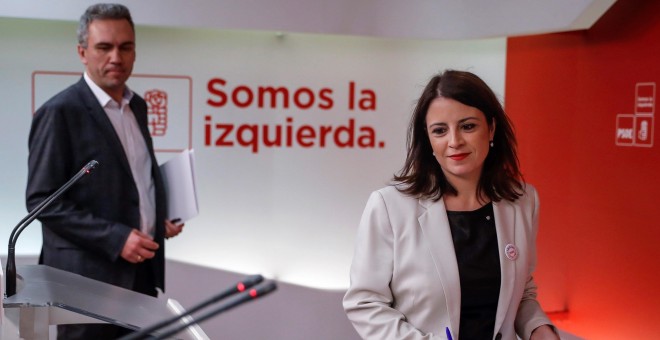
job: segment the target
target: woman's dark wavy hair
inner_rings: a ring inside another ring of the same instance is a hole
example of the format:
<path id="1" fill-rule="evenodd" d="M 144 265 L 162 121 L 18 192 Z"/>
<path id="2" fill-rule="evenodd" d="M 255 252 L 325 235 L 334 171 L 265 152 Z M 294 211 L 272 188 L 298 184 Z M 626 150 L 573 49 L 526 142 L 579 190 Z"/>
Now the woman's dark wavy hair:
<path id="1" fill-rule="evenodd" d="M 493 143 L 485 160 L 477 191 L 496 202 L 505 199 L 513 202 L 523 194 L 523 177 L 519 169 L 519 162 L 516 151 L 517 144 L 513 126 L 496 96 L 483 80 L 470 72 L 451 70 L 447 70 L 432 77 L 421 95 L 413 112 L 407 133 L 407 156 L 404 166 L 393 178 L 399 191 L 413 196 L 437 201 L 445 194 L 457 195 L 457 191 L 447 180 L 438 162 L 434 156 L 426 128 L 426 116 L 431 102 L 438 97 L 449 98 L 478 109 L 484 114 L 490 127 L 496 122 Z"/>

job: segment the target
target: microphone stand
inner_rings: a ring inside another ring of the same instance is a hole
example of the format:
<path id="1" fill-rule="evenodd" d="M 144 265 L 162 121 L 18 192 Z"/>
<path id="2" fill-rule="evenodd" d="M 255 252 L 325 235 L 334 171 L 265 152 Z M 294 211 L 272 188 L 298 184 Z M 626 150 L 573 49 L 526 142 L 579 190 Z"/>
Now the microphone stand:
<path id="1" fill-rule="evenodd" d="M 275 282 L 271 281 L 247 292 L 244 292 L 230 301 L 198 317 L 194 320 L 183 323 L 162 334 L 158 335 L 151 339 L 157 340 L 166 339 L 171 336 L 190 326 L 192 324 L 198 324 L 216 315 L 233 308 L 248 301 L 252 301 L 259 297 L 263 296 L 275 290 L 277 286 Z"/>
<path id="2" fill-rule="evenodd" d="M 15 251 L 15 245 L 20 234 L 32 221 L 38 217 L 40 213 L 62 194 L 85 175 L 90 173 L 99 163 L 95 160 L 91 160 L 77 173 L 72 178 L 56 191 L 43 201 L 23 218 L 13 230 L 10 236 L 8 246 L 8 253 L 6 269 L 6 286 L 5 297 L 9 297 L 15 295 L 17 282 L 16 276 Z"/>
<path id="3" fill-rule="evenodd" d="M 252 301 L 273 291 L 277 288 L 277 284 L 271 281 L 246 291 L 247 288 L 259 284 L 264 278 L 260 275 L 256 275 L 246 278 L 243 282 L 239 282 L 235 287 L 230 288 L 215 296 L 194 306 L 184 313 L 162 321 L 156 324 L 119 338 L 118 340 L 132 340 L 147 339 L 154 340 L 167 338 L 194 324 L 198 324 L 203 321 L 220 313 L 235 307 L 248 301 Z M 224 298 L 237 293 L 240 293 L 234 298 L 217 308 L 210 311 L 192 320 L 186 320 L 185 318 L 205 307 Z M 182 323 L 164 333 L 153 336 L 149 334 L 171 326 L 178 321 L 182 321 Z"/>
<path id="4" fill-rule="evenodd" d="M 134 340 L 141 339 L 147 336 L 151 333 L 157 330 L 168 326 L 172 323 L 197 311 L 211 304 L 221 300 L 229 296 L 243 291 L 263 281 L 263 276 L 259 275 L 254 275 L 246 278 L 242 281 L 220 293 L 194 306 L 184 313 L 162 321 L 133 333 L 127 335 L 119 339 L 122 340 Z"/>

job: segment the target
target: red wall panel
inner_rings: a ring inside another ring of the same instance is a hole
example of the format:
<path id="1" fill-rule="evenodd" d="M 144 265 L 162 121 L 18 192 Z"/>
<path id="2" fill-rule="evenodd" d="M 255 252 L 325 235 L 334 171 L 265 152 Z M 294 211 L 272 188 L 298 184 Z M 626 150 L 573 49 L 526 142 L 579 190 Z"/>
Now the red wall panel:
<path id="1" fill-rule="evenodd" d="M 657 129 L 657 104 L 651 119 L 650 132 L 655 132 L 653 146 L 629 146 L 616 146 L 617 114 L 635 114 L 636 83 L 655 83 L 655 99 L 660 78 L 660 1 L 620 0 L 588 31 L 510 38 L 508 42 L 505 108 L 513 119 L 519 138 L 521 163 L 526 179 L 538 187 L 541 200 L 541 223 L 539 235 L 539 261 L 537 275 L 541 302 L 547 311 L 569 311 L 557 324 L 570 332 L 589 339 L 651 339 L 660 335 L 660 202 L 660 133 Z"/>

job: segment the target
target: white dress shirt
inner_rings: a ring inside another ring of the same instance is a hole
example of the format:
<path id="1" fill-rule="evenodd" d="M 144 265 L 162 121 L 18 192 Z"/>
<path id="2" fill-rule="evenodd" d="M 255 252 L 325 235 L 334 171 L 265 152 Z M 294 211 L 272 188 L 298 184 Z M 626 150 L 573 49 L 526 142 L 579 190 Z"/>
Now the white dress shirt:
<path id="1" fill-rule="evenodd" d="M 117 103 L 109 95 L 93 82 L 85 71 L 84 78 L 86 82 L 107 114 L 122 145 L 129 164 L 134 181 L 138 190 L 140 206 L 140 230 L 149 235 L 154 236 L 156 215 L 155 208 L 155 189 L 152 174 L 152 162 L 144 139 L 139 128 L 137 121 L 129 105 L 129 103 L 134 93 L 126 87 L 121 103 Z"/>

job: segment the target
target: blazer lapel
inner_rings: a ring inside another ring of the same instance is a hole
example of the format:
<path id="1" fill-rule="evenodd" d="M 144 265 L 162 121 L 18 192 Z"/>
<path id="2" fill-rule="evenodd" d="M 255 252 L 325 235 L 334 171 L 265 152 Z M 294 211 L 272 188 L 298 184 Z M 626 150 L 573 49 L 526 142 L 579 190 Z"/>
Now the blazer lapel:
<path id="1" fill-rule="evenodd" d="M 135 102 L 135 95 L 129 104 L 132 111 L 137 122 L 143 138 L 148 149 L 151 151 L 152 146 L 150 142 L 150 133 L 148 127 L 148 121 L 146 113 L 139 109 L 139 108 Z"/>
<path id="2" fill-rule="evenodd" d="M 506 316 L 514 289 L 516 273 L 516 261 L 508 258 L 505 253 L 507 245 L 515 245 L 515 220 L 516 222 L 515 214 L 516 212 L 512 204 L 507 201 L 503 200 L 499 202 L 493 202 L 494 214 L 498 240 L 498 247 L 501 271 L 501 283 L 500 292 L 495 323 L 495 331 L 500 329 Z"/>
<path id="3" fill-rule="evenodd" d="M 100 131 L 103 136 L 103 140 L 108 141 L 122 166 L 129 176 L 132 178 L 132 173 L 127 158 L 120 140 L 107 114 L 99 104 L 90 88 L 86 84 L 84 79 L 81 78 L 78 84 L 82 100 L 87 108 L 90 115 L 98 125 Z"/>
<path id="4" fill-rule="evenodd" d="M 455 251 L 453 241 L 444 203 L 442 199 L 436 202 L 428 200 L 420 200 L 419 202 L 424 210 L 418 219 L 422 231 L 429 246 L 429 250 L 438 274 L 445 296 L 452 335 L 458 334 L 460 315 L 461 300 L 460 289 L 460 281 Z"/>

